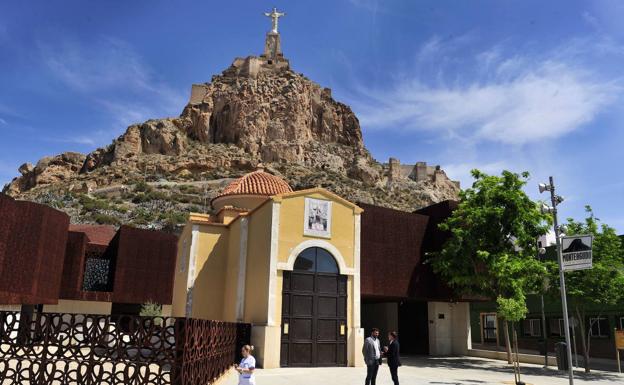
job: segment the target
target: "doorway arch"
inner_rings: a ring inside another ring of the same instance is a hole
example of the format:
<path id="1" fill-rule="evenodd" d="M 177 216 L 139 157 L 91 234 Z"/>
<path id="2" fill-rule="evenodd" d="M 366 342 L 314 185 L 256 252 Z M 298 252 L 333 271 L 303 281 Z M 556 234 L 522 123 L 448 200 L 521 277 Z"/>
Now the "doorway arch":
<path id="1" fill-rule="evenodd" d="M 347 366 L 347 275 L 340 275 L 340 266 L 332 254 L 322 247 L 310 247 L 303 250 L 295 259 L 292 271 L 284 271 L 282 301 L 282 328 L 280 361 L 281 366 L 295 367 L 332 366 Z"/>

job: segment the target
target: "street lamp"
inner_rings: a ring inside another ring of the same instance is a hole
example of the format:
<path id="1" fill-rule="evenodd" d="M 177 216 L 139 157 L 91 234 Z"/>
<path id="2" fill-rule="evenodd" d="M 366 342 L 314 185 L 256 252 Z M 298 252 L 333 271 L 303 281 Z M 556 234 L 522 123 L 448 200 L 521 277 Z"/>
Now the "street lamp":
<path id="1" fill-rule="evenodd" d="M 551 197 L 551 207 L 543 203 L 541 207 L 542 214 L 550 213 L 553 217 L 557 251 L 560 277 L 560 284 L 563 313 L 565 331 L 565 335 L 567 348 L 568 364 L 569 384 L 573 385 L 574 381 L 572 365 L 572 356 L 570 338 L 569 323 L 566 294 L 564 270 L 563 271 L 562 251 L 560 235 L 562 228 L 558 225 L 557 206 L 564 201 L 564 198 L 555 194 L 554 178 L 551 176 L 548 184 L 542 183 L 539 184 L 539 190 L 541 194 L 549 190 Z"/>
<path id="2" fill-rule="evenodd" d="M 548 288 L 547 275 L 542 282 L 542 286 L 540 296 L 541 302 L 542 328 L 542 332 L 544 347 L 544 369 L 548 369 L 548 336 L 546 330 L 547 325 L 546 322 L 544 300 L 544 293 Z M 541 261 L 546 253 L 546 250 L 538 239 L 538 257 Z"/>

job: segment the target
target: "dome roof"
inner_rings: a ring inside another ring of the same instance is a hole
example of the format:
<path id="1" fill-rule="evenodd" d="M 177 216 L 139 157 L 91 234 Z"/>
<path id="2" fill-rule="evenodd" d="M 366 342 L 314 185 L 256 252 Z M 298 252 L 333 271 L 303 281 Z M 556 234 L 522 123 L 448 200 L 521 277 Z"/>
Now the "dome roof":
<path id="1" fill-rule="evenodd" d="M 288 183 L 279 177 L 266 172 L 261 168 L 259 168 L 255 171 L 247 174 L 233 181 L 216 197 L 212 201 L 225 196 L 236 195 L 255 195 L 270 196 L 284 193 L 293 192 L 292 188 L 288 184 Z"/>

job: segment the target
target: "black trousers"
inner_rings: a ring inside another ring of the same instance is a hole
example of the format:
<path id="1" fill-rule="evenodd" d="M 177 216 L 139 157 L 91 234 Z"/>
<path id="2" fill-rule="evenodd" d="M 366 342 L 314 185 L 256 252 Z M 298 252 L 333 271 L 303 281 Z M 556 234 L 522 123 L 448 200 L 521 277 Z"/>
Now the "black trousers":
<path id="1" fill-rule="evenodd" d="M 389 366 L 390 371 L 392 380 L 394 385 L 399 385 L 398 374 L 398 366 Z"/>
<path id="2" fill-rule="evenodd" d="M 376 379 L 379 367 L 378 363 L 371 365 L 367 365 L 367 375 L 365 383 L 365 385 L 376 385 Z"/>

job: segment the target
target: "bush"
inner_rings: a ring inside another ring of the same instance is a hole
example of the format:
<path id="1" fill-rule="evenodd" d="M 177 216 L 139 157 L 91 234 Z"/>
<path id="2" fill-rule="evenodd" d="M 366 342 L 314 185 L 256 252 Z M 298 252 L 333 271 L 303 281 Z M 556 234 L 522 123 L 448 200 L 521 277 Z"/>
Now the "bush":
<path id="1" fill-rule="evenodd" d="M 162 305 L 149 301 L 143 304 L 142 303 L 141 309 L 139 313 L 140 316 L 151 317 L 158 317 L 162 315 Z"/>
<path id="2" fill-rule="evenodd" d="M 101 213 L 97 213 L 93 215 L 93 219 L 99 224 L 106 225 L 119 225 L 120 223 L 119 219 L 110 215 L 105 214 Z"/>
<path id="3" fill-rule="evenodd" d="M 133 222 L 142 224 L 146 224 L 151 222 L 155 220 L 156 219 L 156 215 L 152 213 L 152 212 L 142 208 L 138 208 L 135 212 L 135 216 L 133 220 Z"/>
<path id="4" fill-rule="evenodd" d="M 147 192 L 152 191 L 152 187 L 149 185 L 144 181 L 138 181 L 134 186 L 134 191 L 137 192 Z"/>
<path id="5" fill-rule="evenodd" d="M 99 210 L 106 210 L 110 208 L 110 203 L 105 200 L 95 198 L 91 198 L 85 195 L 81 195 L 79 198 L 79 201 L 82 206 L 84 212 Z"/>
<path id="6" fill-rule="evenodd" d="M 124 206 L 117 206 L 113 209 L 116 211 L 120 213 L 124 214 L 128 212 L 128 208 Z"/>
<path id="7" fill-rule="evenodd" d="M 141 192 L 137 194 L 132 198 L 132 202 L 135 203 L 142 203 L 151 201 L 156 200 L 169 200 L 169 198 L 167 194 L 159 191 L 151 190 L 147 192 Z"/>

